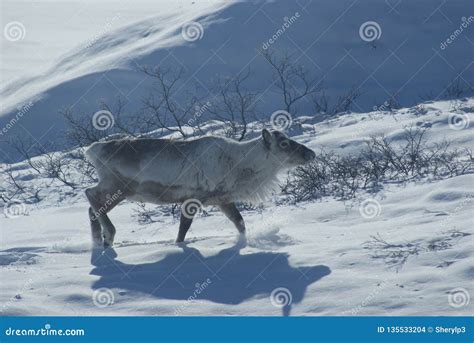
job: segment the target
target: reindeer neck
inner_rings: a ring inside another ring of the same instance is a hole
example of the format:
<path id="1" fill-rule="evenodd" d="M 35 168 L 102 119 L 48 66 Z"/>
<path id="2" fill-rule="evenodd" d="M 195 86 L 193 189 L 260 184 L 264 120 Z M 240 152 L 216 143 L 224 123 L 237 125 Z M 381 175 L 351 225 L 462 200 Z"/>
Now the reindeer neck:
<path id="1" fill-rule="evenodd" d="M 262 138 L 257 138 L 240 144 L 244 144 L 244 156 L 242 161 L 242 165 L 248 166 L 258 174 L 266 174 L 269 176 L 273 176 L 277 174 L 280 169 L 280 163 L 273 157 L 272 157 L 270 152 L 265 146 Z"/>

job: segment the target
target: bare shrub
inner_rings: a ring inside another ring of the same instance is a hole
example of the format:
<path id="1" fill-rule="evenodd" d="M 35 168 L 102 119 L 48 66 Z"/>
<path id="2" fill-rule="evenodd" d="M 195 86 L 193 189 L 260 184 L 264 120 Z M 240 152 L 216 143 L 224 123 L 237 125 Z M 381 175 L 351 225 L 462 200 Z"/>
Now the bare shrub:
<path id="1" fill-rule="evenodd" d="M 383 259 L 386 264 L 391 268 L 398 270 L 406 263 L 409 257 L 418 255 L 423 250 L 422 241 L 417 241 L 394 244 L 388 242 L 377 233 L 377 235 L 370 236 L 371 239 L 363 244 L 364 248 L 370 251 L 371 257 L 375 259 Z"/>
<path id="2" fill-rule="evenodd" d="M 426 136 L 428 128 L 415 128 L 411 127 L 405 129 L 401 142 L 397 146 L 384 137 L 372 137 L 367 146 L 367 150 L 372 153 L 379 154 L 387 164 L 387 174 L 384 176 L 390 180 L 403 181 L 425 177 L 441 178 L 454 176 L 464 174 L 472 167 L 472 152 L 468 149 L 457 149 L 449 150 L 451 142 L 445 141 L 440 143 L 428 144 Z"/>
<path id="3" fill-rule="evenodd" d="M 140 202 L 136 202 L 135 204 L 136 206 L 132 209 L 135 214 L 139 223 L 142 224 L 148 224 L 156 222 L 153 218 L 154 214 L 156 214 L 155 211 L 148 209 L 145 203 Z"/>
<path id="4" fill-rule="evenodd" d="M 72 160 L 67 155 L 62 152 L 54 152 L 52 147 L 46 147 L 38 142 L 33 142 L 24 138 L 18 138 L 11 141 L 10 145 L 17 150 L 19 154 L 22 158 L 33 171 L 33 172 L 42 177 L 56 180 L 65 185 L 73 189 L 78 188 L 78 184 L 74 181 L 72 175 L 76 168 Z M 38 155 L 41 155 L 41 157 L 32 158 Z"/>
<path id="5" fill-rule="evenodd" d="M 133 209 L 134 215 L 137 219 L 138 223 L 142 225 L 151 224 L 160 221 L 160 218 L 167 216 L 170 216 L 175 219 L 179 219 L 180 215 L 179 206 L 178 204 L 174 204 L 158 205 L 151 207 L 147 206 L 147 204 L 140 202 L 135 202 L 135 205 Z"/>
<path id="6" fill-rule="evenodd" d="M 41 168 L 43 171 L 43 175 L 48 178 L 57 180 L 63 184 L 73 189 L 80 187 L 73 179 L 72 175 L 75 170 L 75 166 L 70 159 L 65 156 L 62 152 L 48 152 L 43 154 L 40 162 Z"/>
<path id="7" fill-rule="evenodd" d="M 237 76 L 223 79 L 217 79 L 214 83 L 213 89 L 216 95 L 206 108 L 209 113 L 216 119 L 222 122 L 226 125 L 226 136 L 241 141 L 246 137 L 248 122 L 256 119 L 256 103 L 257 92 L 252 92 L 244 87 L 244 82 L 250 77 L 250 70 L 243 74 L 238 74 Z"/>
<path id="8" fill-rule="evenodd" d="M 352 110 L 357 98 L 359 98 L 362 94 L 359 88 L 354 86 L 353 86 L 348 92 L 340 96 L 339 97 L 332 109 L 331 114 L 343 113 L 344 112 L 349 112 Z"/>
<path id="9" fill-rule="evenodd" d="M 291 174 L 282 187 L 282 191 L 294 202 L 316 199 L 326 196 L 333 196 L 338 199 L 349 199 L 354 197 L 359 190 L 374 192 L 380 189 L 383 182 L 406 182 L 426 178 L 440 179 L 472 172 L 473 163 L 472 152 L 468 149 L 450 149 L 450 143 L 445 141 L 440 143 L 428 144 L 426 136 L 427 128 L 405 128 L 402 138 L 396 143 L 384 137 L 371 137 L 364 148 L 358 154 L 349 156 L 342 156 L 332 153 L 320 152 L 311 164 L 298 167 Z"/>
<path id="10" fill-rule="evenodd" d="M 291 56 L 287 53 L 280 57 L 275 54 L 275 52 L 268 50 L 263 50 L 260 52 L 273 69 L 273 82 L 279 90 L 284 104 L 284 109 L 293 115 L 297 113 L 296 105 L 301 101 L 312 95 L 318 91 L 320 83 L 317 78 L 313 77 L 309 71 L 304 68 L 301 64 L 297 64 L 292 60 Z"/>
<path id="11" fill-rule="evenodd" d="M 99 104 L 99 109 L 111 113 L 114 121 L 113 126 L 105 130 L 100 130 L 93 126 L 93 113 L 85 114 L 86 113 L 77 114 L 70 108 L 63 109 L 59 112 L 63 117 L 68 125 L 68 129 L 64 132 L 64 136 L 69 145 L 81 147 L 87 146 L 97 141 L 104 140 L 112 134 L 120 134 L 126 136 L 137 137 L 143 130 L 147 131 L 148 127 L 143 127 L 143 119 L 139 116 L 126 116 L 125 111 L 125 102 L 121 97 L 117 97 L 113 105 L 101 100 Z"/>
<path id="12" fill-rule="evenodd" d="M 74 145 L 79 146 L 85 146 L 89 145 L 106 137 L 108 133 L 104 131 L 95 129 L 93 126 L 91 117 L 84 115 L 79 115 L 75 114 L 71 108 L 67 108 L 60 111 L 60 113 L 66 121 L 69 127 L 66 131 L 65 134 L 66 139 Z"/>
<path id="13" fill-rule="evenodd" d="M 98 180 L 95 168 L 91 162 L 86 158 L 85 154 L 86 148 L 82 147 L 81 148 L 75 149 L 66 155 L 75 163 L 75 168 L 78 173 L 78 177 L 77 184 L 86 186 L 97 182 Z"/>
<path id="14" fill-rule="evenodd" d="M 197 97 L 193 94 L 186 94 L 185 99 L 178 101 L 177 96 L 184 73 L 183 69 L 177 69 L 158 67 L 152 69 L 146 66 L 142 66 L 141 71 L 155 80 L 155 87 L 144 101 L 144 112 L 148 126 L 163 129 L 170 132 L 178 132 L 183 139 L 188 136 L 184 128 L 188 119 L 192 117 L 199 103 Z"/>
<path id="15" fill-rule="evenodd" d="M 329 99 L 324 89 L 322 91 L 312 97 L 315 113 L 331 114 L 333 110 L 330 110 Z"/>
<path id="16" fill-rule="evenodd" d="M 315 112 L 325 114 L 329 116 L 337 114 L 351 111 L 356 103 L 356 101 L 362 94 L 359 88 L 354 86 L 348 90 L 345 94 L 343 94 L 336 99 L 333 103 L 328 95 L 327 95 L 322 86 L 312 97 Z"/>
<path id="17" fill-rule="evenodd" d="M 426 253 L 445 250 L 453 248 L 463 238 L 471 235 L 471 234 L 454 229 L 441 233 L 439 236 L 425 240 L 421 239 L 414 240 L 410 242 L 390 243 L 379 234 L 370 236 L 370 240 L 363 243 L 364 249 L 368 250 L 372 258 L 377 259 L 382 259 L 387 266 L 396 270 L 400 270 L 410 257 L 418 255 L 422 253 Z M 436 267 L 442 267 L 450 264 L 453 261 L 445 261 L 442 263 Z"/>
<path id="18" fill-rule="evenodd" d="M 31 183 L 28 177 L 25 181 L 25 174 L 21 171 L 11 165 L 7 164 L 2 166 L 1 172 L 2 174 L 2 185 L 0 191 L 1 195 L 0 200 L 5 204 L 11 201 L 16 200 L 27 203 L 36 203 L 42 200 L 42 196 L 40 194 L 44 187 Z"/>
<path id="19" fill-rule="evenodd" d="M 444 88 L 444 92 L 443 94 L 445 98 L 450 99 L 458 99 L 473 91 L 473 87 L 469 85 L 466 81 L 459 76 L 457 76 Z"/>

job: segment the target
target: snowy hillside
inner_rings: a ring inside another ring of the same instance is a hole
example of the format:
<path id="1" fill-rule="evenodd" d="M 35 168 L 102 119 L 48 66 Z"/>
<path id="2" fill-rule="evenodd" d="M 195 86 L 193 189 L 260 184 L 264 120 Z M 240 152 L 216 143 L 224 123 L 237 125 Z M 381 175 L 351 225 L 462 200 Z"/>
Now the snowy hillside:
<path id="1" fill-rule="evenodd" d="M 412 106 L 422 100 L 445 99 L 454 96 L 445 89 L 454 79 L 466 88 L 467 95 L 472 95 L 473 66 L 471 56 L 466 52 L 472 49 L 473 18 L 469 12 L 471 0 L 459 0 L 439 3 L 431 0 L 413 1 L 346 0 L 342 1 L 169 1 L 109 1 L 99 4 L 93 1 L 72 1 L 49 8 L 51 1 L 35 1 L 33 6 L 26 1 L 8 1 L 2 2 L 2 26 L 9 27 L 1 41 L 2 56 L 0 128 L 8 127 L 8 133 L 0 132 L 1 161 L 16 161 L 18 156 L 6 143 L 13 136 L 30 136 L 44 144 L 63 130 L 65 123 L 59 111 L 69 106 L 82 116 L 90 115 L 99 110 L 98 101 L 113 102 L 118 95 L 126 101 L 126 113 L 133 116 L 140 108 L 152 85 L 152 80 L 138 71 L 140 65 L 183 67 L 183 84 L 179 86 L 181 96 L 197 87 L 199 95 L 207 100 L 213 97 L 212 80 L 218 75 L 234 75 L 249 68 L 248 89 L 261 92 L 257 107 L 264 116 L 282 107 L 269 67 L 257 49 L 271 50 L 290 54 L 314 77 L 332 102 L 354 89 L 358 95 L 352 110 L 363 113 L 391 99 L 403 106 Z M 314 105 L 309 98 L 299 103 L 298 114 L 314 114 Z M 195 36 L 183 37 L 183 27 L 192 22 L 197 22 Z M 21 125 L 8 125 L 17 118 L 21 116 Z"/>
<path id="2" fill-rule="evenodd" d="M 406 182 L 385 182 L 377 193 L 358 192 L 355 198 L 343 201 L 329 195 L 313 201 L 291 202 L 279 193 L 260 207 L 250 208 L 242 212 L 248 228 L 248 244 L 238 242 L 236 229 L 221 213 L 210 207 L 196 219 L 187 237 L 187 244 L 179 246 L 174 243 L 179 223 L 168 206 L 158 207 L 147 205 L 149 217 L 141 216 L 136 204 L 124 202 L 109 214 L 117 229 L 115 248 L 104 251 L 91 251 L 88 205 L 81 187 L 71 190 L 56 180 L 38 177 L 26 162 L 8 166 L 21 184 L 39 186 L 39 200 L 7 204 L 0 220 L 0 310 L 3 315 L 252 315 L 468 315 L 474 311 L 468 296 L 474 294 L 472 279 L 474 275 L 473 222 L 474 177 L 471 168 L 461 175 L 436 179 L 424 178 Z M 294 139 L 318 152 L 322 150 L 336 154 L 352 156 L 361 150 L 369 136 L 383 135 L 396 142 L 406 127 L 425 127 L 431 144 L 452 141 L 451 148 L 474 148 L 472 125 L 474 118 L 474 97 L 454 101 L 429 102 L 391 112 L 381 108 L 374 112 L 346 114 L 323 120 L 318 115 L 296 118 L 287 133 Z M 255 122 L 249 128 L 258 134 L 261 126 Z M 7 174 L 3 173 L 2 185 L 6 183 Z M 66 151 L 65 156 L 72 158 L 74 154 Z"/>

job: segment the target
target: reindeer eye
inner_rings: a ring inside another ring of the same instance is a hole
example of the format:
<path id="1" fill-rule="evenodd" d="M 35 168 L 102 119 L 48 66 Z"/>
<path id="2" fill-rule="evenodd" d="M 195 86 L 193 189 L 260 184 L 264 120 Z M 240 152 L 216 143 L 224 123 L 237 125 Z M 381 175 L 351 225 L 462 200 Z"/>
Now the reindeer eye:
<path id="1" fill-rule="evenodd" d="M 281 144 L 279 144 L 282 149 L 287 149 L 290 145 L 289 141 L 288 140 L 284 140 L 279 143 Z"/>

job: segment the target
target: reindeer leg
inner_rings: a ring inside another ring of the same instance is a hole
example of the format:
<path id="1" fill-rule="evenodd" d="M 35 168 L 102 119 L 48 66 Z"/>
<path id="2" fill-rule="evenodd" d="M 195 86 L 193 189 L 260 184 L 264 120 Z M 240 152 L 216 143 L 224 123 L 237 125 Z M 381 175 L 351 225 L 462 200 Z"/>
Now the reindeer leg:
<path id="1" fill-rule="evenodd" d="M 114 226 L 107 215 L 117 204 L 121 202 L 125 198 L 117 191 L 109 191 L 100 187 L 98 184 L 97 186 L 86 190 L 86 195 L 93 211 L 92 215 L 97 219 L 101 226 L 104 240 L 103 243 L 104 248 L 112 246 L 116 230 Z M 92 226 L 93 238 L 97 233 L 97 226 Z M 91 220 L 91 226 L 92 224 L 92 218 Z"/>
<path id="2" fill-rule="evenodd" d="M 92 207 L 89 207 L 89 215 L 92 234 L 93 246 L 94 248 L 103 247 L 103 242 L 102 229 L 97 217 L 96 217 L 94 213 L 95 213 Z"/>
<path id="3" fill-rule="evenodd" d="M 188 231 L 192 223 L 193 219 L 194 218 L 190 216 L 192 215 L 186 215 L 186 216 L 182 213 L 181 212 L 180 221 L 179 232 L 177 237 L 176 242 L 177 243 L 183 242 Z"/>
<path id="4" fill-rule="evenodd" d="M 220 210 L 224 213 L 227 218 L 230 219 L 238 230 L 241 235 L 245 235 L 246 227 L 245 229 L 245 224 L 242 216 L 235 205 L 235 203 L 230 203 L 226 204 L 220 204 L 219 206 Z"/>

